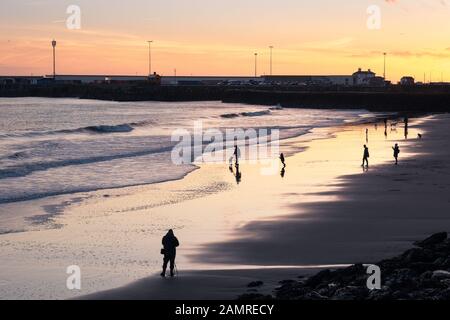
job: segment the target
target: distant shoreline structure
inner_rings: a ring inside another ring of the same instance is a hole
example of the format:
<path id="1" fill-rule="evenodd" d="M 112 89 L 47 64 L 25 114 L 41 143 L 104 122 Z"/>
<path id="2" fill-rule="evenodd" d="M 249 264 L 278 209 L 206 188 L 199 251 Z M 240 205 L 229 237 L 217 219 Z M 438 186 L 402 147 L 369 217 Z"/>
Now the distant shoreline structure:
<path id="1" fill-rule="evenodd" d="M 125 101 L 221 101 L 227 103 L 239 103 L 263 105 L 279 105 L 283 107 L 332 109 L 365 109 L 376 112 L 390 111 L 405 112 L 450 112 L 450 86 L 445 85 L 409 86 L 392 85 L 386 88 L 372 87 L 311 86 L 305 87 L 277 86 L 256 86 L 196 85 L 168 86 L 152 85 L 146 82 L 138 83 L 60 84 L 40 85 L 18 84 L 0 85 L 0 97 L 31 97 L 92 99 L 124 102 Z"/>
<path id="2" fill-rule="evenodd" d="M 170 86 L 184 86 L 188 85 L 211 86 L 253 86 L 276 87 L 282 86 L 299 87 L 311 87 L 318 86 L 323 87 L 336 86 L 348 88 L 351 87 L 369 87 L 386 88 L 392 85 L 385 77 L 378 76 L 370 68 L 366 71 L 359 67 L 358 70 L 350 74 L 342 75 L 298 75 L 290 74 L 280 75 L 230 76 L 225 75 L 207 76 L 188 76 L 176 75 L 168 76 L 155 73 L 148 75 L 117 75 L 95 74 L 57 74 L 37 76 L 16 76 L 12 75 L 4 76 L 0 76 L 0 85 L 30 85 L 83 84 L 108 84 L 115 83 L 126 84 L 149 83 L 153 85 Z M 425 83 L 415 81 L 414 77 L 408 76 L 403 76 L 398 84 L 402 86 L 423 86 Z M 450 86 L 450 83 L 437 83 L 442 85 L 445 84 Z"/>

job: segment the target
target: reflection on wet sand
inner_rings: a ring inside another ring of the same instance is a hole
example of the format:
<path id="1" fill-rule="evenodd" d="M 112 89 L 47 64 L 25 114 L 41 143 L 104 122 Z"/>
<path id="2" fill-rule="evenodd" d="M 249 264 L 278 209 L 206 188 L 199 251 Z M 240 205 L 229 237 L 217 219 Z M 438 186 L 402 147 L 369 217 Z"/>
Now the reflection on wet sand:
<path id="1" fill-rule="evenodd" d="M 62 229 L 43 230 L 37 233 L 29 232 L 1 236 L 3 273 L 12 275 L 21 267 L 27 275 L 27 266 L 42 265 L 41 278 L 51 290 L 47 290 L 52 296 L 60 298 L 72 296 L 77 293 L 69 292 L 59 285 L 60 277 L 55 271 L 75 263 L 82 265 L 86 279 L 98 279 L 94 282 L 85 281 L 83 294 L 121 285 L 159 271 L 161 262 L 160 249 L 161 236 L 172 228 L 183 242 L 177 254 L 177 265 L 182 269 L 195 269 L 216 268 L 233 261 L 224 250 L 223 259 L 212 259 L 208 246 L 213 243 L 223 243 L 242 236 L 240 228 L 256 220 L 270 224 L 274 221 L 284 221 L 288 215 L 299 214 L 311 203 L 322 203 L 338 198 L 332 191 L 339 189 L 336 178 L 345 174 L 360 174 L 361 147 L 365 142 L 365 126 L 343 126 L 337 133 L 325 128 L 313 130 L 312 137 L 320 133 L 333 133 L 336 137 L 311 141 L 308 135 L 283 141 L 280 148 L 286 152 L 286 161 L 289 166 L 289 175 L 282 166 L 271 175 L 265 175 L 261 173 L 268 164 L 239 162 L 239 166 L 226 170 L 227 164 L 198 164 L 200 168 L 181 180 L 151 185 L 99 191 L 89 194 L 89 199 L 65 208 L 63 214 L 54 217 L 53 223 L 60 225 Z M 371 134 L 369 143 L 372 168 L 378 164 L 392 162 L 391 141 L 400 141 L 401 137 L 393 131 L 386 142 L 382 133 Z M 15 283 L 15 288 L 26 287 L 27 282 L 38 288 L 41 284 L 29 273 L 29 277 L 23 276 L 23 286 Z M 289 262 L 283 250 L 278 250 L 280 265 Z M 42 205 L 44 201 L 36 201 L 29 204 L 35 207 Z M 292 150 L 306 149 L 306 151 L 290 155 Z M 3 286 L 0 293 L 7 294 L 8 286 Z M 42 259 L 51 263 L 52 269 L 42 263 Z M 17 261 L 23 261 L 23 266 L 17 266 Z M 244 260 L 239 265 L 253 262 Z M 9 291 L 11 295 L 17 296 L 17 292 Z M 32 296 L 34 292 L 28 291 L 27 295 Z M 34 247 L 32 252 L 24 249 Z M 402 157 L 410 156 L 405 152 Z"/>

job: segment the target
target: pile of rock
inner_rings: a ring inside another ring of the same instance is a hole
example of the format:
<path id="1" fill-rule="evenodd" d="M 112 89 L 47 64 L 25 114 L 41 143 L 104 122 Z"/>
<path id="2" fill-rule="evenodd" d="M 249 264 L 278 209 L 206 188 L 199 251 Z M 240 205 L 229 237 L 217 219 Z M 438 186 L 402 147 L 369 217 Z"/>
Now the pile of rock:
<path id="1" fill-rule="evenodd" d="M 367 286 L 367 280 L 370 275 L 366 274 L 367 269 L 361 263 L 344 269 L 334 270 L 324 270 L 311 277 L 294 280 L 287 280 L 280 282 L 280 286 L 275 291 L 273 296 L 260 295 L 256 293 L 248 293 L 239 297 L 239 299 L 266 299 L 271 298 L 283 300 L 446 300 L 450 299 L 450 241 L 447 237 L 447 232 L 436 234 L 422 241 L 414 243 L 415 247 L 397 257 L 375 263 L 381 270 L 381 278 L 382 284 L 381 289 L 370 290 Z"/>

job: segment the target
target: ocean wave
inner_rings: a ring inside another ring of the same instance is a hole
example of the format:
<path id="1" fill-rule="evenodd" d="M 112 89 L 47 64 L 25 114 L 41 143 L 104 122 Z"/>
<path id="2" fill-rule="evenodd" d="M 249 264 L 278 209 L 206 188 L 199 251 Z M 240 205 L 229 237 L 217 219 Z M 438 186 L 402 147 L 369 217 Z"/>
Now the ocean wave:
<path id="1" fill-rule="evenodd" d="M 124 124 L 120 125 L 116 125 L 110 126 L 108 125 L 90 126 L 83 129 L 82 130 L 90 131 L 98 133 L 125 133 L 133 131 L 134 129 L 131 125 L 127 124 Z"/>
<path id="2" fill-rule="evenodd" d="M 220 115 L 221 118 L 230 119 L 240 117 L 255 117 L 269 115 L 271 114 L 271 110 L 262 110 L 264 111 L 246 112 L 238 113 L 234 113 L 224 114 Z"/>
<path id="3" fill-rule="evenodd" d="M 43 171 L 51 169 L 76 165 L 81 165 L 100 162 L 106 162 L 118 159 L 122 159 L 138 157 L 159 153 L 170 152 L 173 148 L 173 146 L 162 147 L 153 149 L 120 154 L 104 155 L 73 159 L 59 160 L 45 162 L 29 163 L 15 166 L 5 169 L 0 169 L 0 179 L 24 177 L 37 171 Z"/>
<path id="4" fill-rule="evenodd" d="M 181 179 L 193 171 L 198 169 L 198 167 L 194 165 L 190 165 L 185 168 L 183 172 L 173 173 L 164 177 L 150 178 L 144 181 L 129 183 L 123 183 L 103 185 L 82 186 L 72 185 L 64 189 L 40 191 L 40 189 L 26 190 L 29 192 L 23 192 L 12 194 L 0 194 L 0 204 L 4 204 L 25 201 L 40 199 L 48 197 L 79 193 L 88 192 L 92 192 L 102 190 L 119 188 L 140 186 L 144 185 L 167 182 Z M 1 229 L 0 227 L 0 235 L 3 233 L 11 233 L 22 232 L 22 230 L 15 230 Z M 41 219 L 45 218 L 43 215 Z"/>
<path id="5" fill-rule="evenodd" d="M 65 129 L 49 131 L 34 131 L 22 133 L 4 134 L 0 134 L 0 138 L 32 137 L 63 134 L 69 134 L 92 133 L 102 134 L 115 133 L 128 133 L 133 131 L 136 127 L 140 127 L 145 126 L 152 124 L 152 121 L 144 121 L 140 122 L 136 122 L 114 125 L 101 125 L 89 126 L 80 128 L 72 129 Z"/>
<path id="6" fill-rule="evenodd" d="M 269 115 L 271 114 L 271 111 L 269 110 L 265 110 L 263 111 L 249 112 L 245 112 L 241 113 L 242 116 L 247 117 L 256 117 L 260 116 Z"/>
<path id="7" fill-rule="evenodd" d="M 219 117 L 223 118 L 235 118 L 239 117 L 239 114 L 237 113 L 232 113 L 228 114 L 224 114 Z"/>

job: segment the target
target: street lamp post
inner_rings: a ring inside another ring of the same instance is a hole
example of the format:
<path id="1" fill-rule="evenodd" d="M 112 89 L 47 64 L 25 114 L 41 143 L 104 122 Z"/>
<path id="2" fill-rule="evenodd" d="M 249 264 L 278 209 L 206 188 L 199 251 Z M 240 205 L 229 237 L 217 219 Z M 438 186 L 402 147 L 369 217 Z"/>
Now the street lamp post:
<path id="1" fill-rule="evenodd" d="M 151 45 L 153 42 L 153 40 L 149 41 L 148 40 L 149 48 L 149 76 L 153 75 L 152 74 L 152 60 L 151 49 Z"/>
<path id="2" fill-rule="evenodd" d="M 257 59 L 258 53 L 254 53 L 255 59 L 255 79 L 257 76 Z"/>
<path id="3" fill-rule="evenodd" d="M 274 46 L 269 46 L 270 50 L 270 73 L 271 77 L 273 74 L 273 70 L 272 68 L 273 66 L 272 61 L 273 63 L 272 56 Z"/>
<path id="4" fill-rule="evenodd" d="M 53 79 L 57 78 L 56 77 L 56 47 L 57 43 L 54 39 L 52 42 L 53 54 Z"/>

